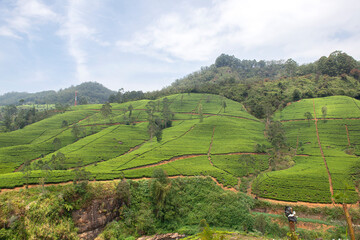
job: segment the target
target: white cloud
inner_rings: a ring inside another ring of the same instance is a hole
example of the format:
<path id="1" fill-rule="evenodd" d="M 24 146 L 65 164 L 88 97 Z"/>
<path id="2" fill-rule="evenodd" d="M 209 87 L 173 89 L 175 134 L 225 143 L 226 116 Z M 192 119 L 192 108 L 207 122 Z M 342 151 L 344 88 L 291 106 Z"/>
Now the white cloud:
<path id="1" fill-rule="evenodd" d="M 240 54 L 244 52 L 252 52 L 252 55 L 261 54 L 260 58 L 266 58 L 270 55 L 287 57 L 304 57 L 301 52 L 314 52 L 306 57 L 318 57 L 319 52 L 325 54 L 340 48 L 354 50 L 356 56 L 360 57 L 360 50 L 356 49 L 358 37 L 352 37 L 359 32 L 360 15 L 358 13 L 360 2 L 356 0 L 341 1 L 335 0 L 322 0 L 314 1 L 310 0 L 298 1 L 276 0 L 272 1 L 260 0 L 248 0 L 244 1 L 232 0 L 213 1 L 208 7 L 195 9 L 190 6 L 184 11 L 165 13 L 149 24 L 135 32 L 130 39 L 117 41 L 117 45 L 121 51 L 149 55 L 156 58 L 177 59 L 188 61 L 203 61 L 215 57 L 222 52 L 227 52 L 231 54 Z M 334 36 L 337 32 L 346 30 L 351 36 L 346 40 L 339 40 L 335 41 Z"/>
<path id="2" fill-rule="evenodd" d="M 49 7 L 37 0 L 18 0 L 15 5 L 13 9 L 5 12 L 4 20 L 4 24 L 0 28 L 0 36 L 10 37 L 12 38 L 21 39 L 23 34 L 27 35 L 30 38 L 32 38 L 32 31 L 39 25 L 45 24 L 49 22 L 55 21 L 59 20 L 57 14 L 52 11 Z"/>
<path id="3" fill-rule="evenodd" d="M 88 1 L 82 0 L 75 1 L 69 0 L 67 8 L 67 13 L 59 30 L 58 34 L 66 39 L 68 52 L 74 58 L 76 66 L 76 79 L 81 82 L 89 81 L 92 80 L 90 71 L 88 65 L 89 54 L 85 46 L 89 41 L 91 41 L 101 46 L 105 47 L 110 45 L 110 43 L 101 39 L 97 37 L 97 33 L 96 27 L 89 24 L 87 20 L 92 15 L 86 12 L 90 5 Z"/>

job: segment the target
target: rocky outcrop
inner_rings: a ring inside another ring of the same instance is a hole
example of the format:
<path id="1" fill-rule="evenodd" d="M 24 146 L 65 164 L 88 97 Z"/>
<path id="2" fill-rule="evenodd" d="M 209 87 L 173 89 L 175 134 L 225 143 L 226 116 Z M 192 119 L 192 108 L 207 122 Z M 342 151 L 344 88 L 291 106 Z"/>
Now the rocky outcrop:
<path id="1" fill-rule="evenodd" d="M 153 236 L 144 236 L 137 239 L 138 240 L 175 240 L 180 239 L 185 237 L 185 235 L 184 234 L 172 233 L 169 233 L 165 234 L 157 234 Z"/>
<path id="2" fill-rule="evenodd" d="M 103 230 L 107 223 L 111 222 L 119 216 L 119 212 L 118 210 L 120 206 L 119 200 L 112 198 L 102 199 L 101 200 L 97 199 L 92 201 L 90 205 L 82 209 L 74 211 L 72 214 L 72 217 L 76 226 L 79 229 L 78 232 L 80 239 L 90 240 L 93 239 Z"/>

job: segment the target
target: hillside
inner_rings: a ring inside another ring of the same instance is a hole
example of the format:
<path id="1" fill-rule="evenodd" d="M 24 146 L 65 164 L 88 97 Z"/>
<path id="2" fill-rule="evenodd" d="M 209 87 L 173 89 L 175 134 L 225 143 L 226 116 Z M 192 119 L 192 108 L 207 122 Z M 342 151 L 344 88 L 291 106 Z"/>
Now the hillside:
<path id="1" fill-rule="evenodd" d="M 241 60 L 235 57 L 224 54 L 220 55 L 212 65 L 208 67 L 204 67 L 199 71 L 195 72 L 175 81 L 168 87 L 160 91 L 152 93 L 156 96 L 159 96 L 182 92 L 207 93 L 221 95 L 244 104 L 250 113 L 258 118 L 265 118 L 270 116 L 277 110 L 284 108 L 287 103 L 303 99 L 341 95 L 347 96 L 360 99 L 360 63 L 345 53 L 336 50 L 327 57 L 323 56 L 318 60 L 312 63 L 300 65 L 290 58 L 286 61 Z"/>
<path id="2" fill-rule="evenodd" d="M 266 136 L 269 132 L 265 123 L 248 113 L 241 104 L 218 95 L 192 93 L 173 95 L 153 101 L 143 100 L 111 105 L 111 114 L 104 116 L 105 105 L 97 104 L 80 105 L 15 131 L 0 134 L 0 186 L 3 192 L 10 194 L 18 200 L 22 197 L 9 189 L 30 184 L 40 187 L 30 192 L 33 205 L 45 201 L 56 201 L 55 207 L 69 213 L 81 206 L 88 206 L 90 201 L 112 199 L 106 191 L 115 187 L 115 182 L 111 181 L 106 189 L 98 181 L 124 178 L 135 180 L 130 183 L 132 198 L 132 212 L 150 220 L 145 222 L 149 228 L 141 231 L 152 233 L 156 227 L 163 229 L 166 221 L 167 231 L 181 225 L 176 216 L 182 216 L 191 227 L 180 228 L 182 232 L 195 233 L 200 220 L 204 217 L 215 226 L 237 229 L 232 220 L 223 219 L 224 213 L 234 216 L 234 212 L 240 199 L 248 207 L 253 207 L 255 212 L 250 215 L 247 211 L 241 213 L 248 218 L 240 224 L 251 229 L 268 229 L 275 236 L 285 236 L 287 230 L 277 225 L 282 216 L 276 215 L 284 210 L 281 204 L 275 214 L 260 212 L 267 205 L 257 200 L 281 200 L 277 202 L 288 205 L 298 201 L 312 203 L 318 206 L 329 207 L 337 193 L 346 191 L 347 196 L 346 202 L 355 203 L 359 201 L 358 188 L 360 172 L 359 146 L 360 118 L 360 101 L 349 97 L 341 96 L 307 99 L 291 103 L 273 116 L 273 122 L 280 121 L 285 132 L 287 145 L 283 151 L 285 162 L 276 163 L 275 150 Z M 149 184 L 137 181 L 150 178 L 163 169 L 172 180 L 171 188 L 166 213 L 170 218 L 165 220 L 139 203 L 145 201 L 152 206 Z M 50 221 L 45 215 L 42 219 L 58 231 L 31 231 L 42 227 L 35 224 L 24 223 L 30 234 L 69 234 L 75 239 L 73 221 L 60 214 Z M 153 108 L 155 118 L 161 118 L 169 107 L 172 118 L 171 127 L 164 128 L 160 137 L 149 138 L 149 112 Z M 127 229 L 132 236 L 137 230 L 118 222 L 108 225 L 102 236 L 121 234 L 116 229 Z M 310 223 L 332 229 L 339 224 L 306 218 L 305 214 L 303 227 Z M 7 221 L 11 214 L 20 214 L 22 206 L 0 212 L 0 221 Z M 93 183 L 86 191 L 81 184 L 68 184 L 69 181 L 81 182 L 86 179 Z M 199 205 L 199 194 L 200 188 L 207 197 L 213 190 L 212 197 Z M 27 220 L 40 213 L 32 208 L 23 211 Z M 43 184 L 49 184 L 50 193 L 36 197 Z M 223 208 L 211 199 L 221 199 L 228 202 L 229 208 Z M 255 219 L 264 223 L 264 227 L 248 225 Z M 130 214 L 125 216 L 128 221 L 143 221 Z M 52 211 L 49 204 L 39 207 L 39 211 Z M 186 214 L 185 211 L 199 211 L 197 215 Z M 302 230 L 306 240 L 313 238 Z M 64 196 L 63 200 L 53 200 L 60 196 Z M 209 211 L 208 207 L 222 211 Z M 210 217 L 205 212 L 222 219 Z M 229 190 L 227 194 L 222 193 L 224 189 Z M 228 225 L 221 225 L 229 220 Z M 11 229 L 5 234 L 12 234 Z M 320 211 L 330 211 L 326 208 Z M 69 226 L 59 228 L 55 226 Z"/>
<path id="3" fill-rule="evenodd" d="M 93 103 L 104 103 L 109 99 L 110 95 L 116 93 L 113 91 L 108 89 L 102 85 L 98 83 L 94 82 L 86 82 L 76 86 L 72 86 L 68 88 L 57 91 L 46 91 L 34 93 L 26 93 L 12 92 L 4 94 L 0 96 L 0 105 L 12 105 L 10 104 L 18 105 L 20 100 L 24 100 L 24 104 L 53 104 L 57 103 L 73 105 L 74 103 L 74 95 L 75 91 L 78 91 L 78 101 L 80 104 Z"/>
<path id="4" fill-rule="evenodd" d="M 173 116 L 172 127 L 163 129 L 161 139 L 149 139 L 148 128 L 148 117 L 149 100 L 142 100 L 120 104 L 112 104 L 112 114 L 105 118 L 101 111 L 102 105 L 86 105 L 74 107 L 70 110 L 12 132 L 0 134 L 0 161 L 1 167 L 0 184 L 2 188 L 21 186 L 27 182 L 36 184 L 44 173 L 44 165 L 53 170 L 46 176 L 46 182 L 65 182 L 74 179 L 74 169 L 84 167 L 89 179 L 106 180 L 122 177 L 135 178 L 151 177 L 155 169 L 162 168 L 171 176 L 211 176 L 219 183 L 227 187 L 239 189 L 245 192 L 251 191 L 260 197 L 271 198 L 279 200 L 330 203 L 334 194 L 348 185 L 349 202 L 357 202 L 358 196 L 356 187 L 359 164 L 358 134 L 360 123 L 360 102 L 352 98 L 342 96 L 302 100 L 291 104 L 275 114 L 274 119 L 282 122 L 290 151 L 285 158 L 285 168 L 295 165 L 289 169 L 278 171 L 271 171 L 272 147 L 264 135 L 265 123 L 248 114 L 241 104 L 219 96 L 207 94 L 179 94 L 166 97 Z M 163 113 L 164 98 L 154 102 L 156 115 L 160 117 Z M 24 178 L 21 168 L 31 173 L 29 178 Z M 321 114 L 323 106 L 327 107 L 326 117 Z M 304 116 L 307 111 L 313 115 L 309 120 Z M 259 175 L 250 189 L 250 183 Z M 331 175 L 332 187 L 328 184 Z M 68 125 L 62 125 L 65 119 Z"/>
<path id="5" fill-rule="evenodd" d="M 153 171 L 159 164 L 168 171 L 169 175 L 211 175 L 224 185 L 233 187 L 238 184 L 238 178 L 243 177 L 259 168 L 263 170 L 267 169 L 267 157 L 254 152 L 256 143 L 267 144 L 263 134 L 264 124 L 245 111 L 241 104 L 215 95 L 197 94 L 182 94 L 168 97 L 174 118 L 172 127 L 164 129 L 161 142 L 150 140 L 147 131 L 147 123 L 146 104 L 150 101 L 144 100 L 120 104 L 113 104 L 112 109 L 113 114 L 108 118 L 104 118 L 100 112 L 101 105 L 89 105 L 79 106 L 63 114 L 59 114 L 16 131 L 0 134 L 1 146 L 0 150 L 1 172 L 1 187 L 11 187 L 23 185 L 24 181 L 21 173 L 11 173 L 26 162 L 31 163 L 32 169 L 41 168 L 41 164 L 53 165 L 57 155 L 64 155 L 65 159 L 60 169 L 51 172 L 48 181 L 53 182 L 67 181 L 73 179 L 73 171 L 60 170 L 83 166 L 91 173 L 91 177 L 100 180 L 117 178 L 124 174 L 128 177 L 135 178 L 147 176 L 151 176 Z M 251 166 L 246 171 L 239 169 L 232 174 L 227 170 L 229 166 L 242 162 Z M 129 112 L 123 109 L 128 109 L 129 105 L 133 106 L 132 114 L 135 125 L 127 125 Z M 33 170 L 29 181 L 36 184 L 37 178 L 43 173 L 39 170 Z M 75 125 L 81 129 L 82 135 L 78 141 L 72 134 Z M 201 104 L 204 120 L 200 122 L 200 115 L 196 111 Z M 61 126 L 65 118 L 69 125 Z M 55 147 L 54 139 L 61 143 Z M 162 104 L 163 99 L 159 99 L 156 103 Z M 242 133 L 240 139 L 236 132 Z M 6 139 L 13 139 L 9 143 Z M 224 110 L 224 101 L 226 106 Z"/>
<path id="6" fill-rule="evenodd" d="M 284 127 L 288 141 L 290 147 L 295 150 L 295 166 L 287 170 L 269 172 L 265 174 L 261 174 L 256 180 L 253 185 L 253 193 L 262 197 L 288 201 L 311 201 L 328 203 L 337 194 L 347 189 L 346 193 L 350 202 L 357 202 L 359 198 L 358 191 L 358 172 L 360 161 L 359 157 L 360 153 L 359 149 L 360 115 L 360 101 L 348 97 L 338 96 L 324 98 L 308 99 L 295 102 L 275 114 L 275 119 L 281 121 Z M 307 111 L 311 114 L 309 118 L 303 116 Z"/>

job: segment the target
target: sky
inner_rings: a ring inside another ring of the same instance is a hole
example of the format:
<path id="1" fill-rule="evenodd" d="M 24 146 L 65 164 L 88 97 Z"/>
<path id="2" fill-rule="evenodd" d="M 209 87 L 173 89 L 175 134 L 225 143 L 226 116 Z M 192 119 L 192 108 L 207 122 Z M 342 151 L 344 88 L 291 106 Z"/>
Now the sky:
<path id="1" fill-rule="evenodd" d="M 147 91 L 159 90 L 175 81 L 205 66 L 210 66 L 220 54 L 225 53 L 241 59 L 272 60 L 285 60 L 292 58 L 300 64 L 312 62 L 338 49 L 360 60 L 360 0 L 185 0 L 0 0 L 0 95 L 9 92 L 37 92 L 47 90 L 57 90 L 90 81 L 95 81 L 116 92 L 122 87 L 126 91 L 138 90 Z"/>

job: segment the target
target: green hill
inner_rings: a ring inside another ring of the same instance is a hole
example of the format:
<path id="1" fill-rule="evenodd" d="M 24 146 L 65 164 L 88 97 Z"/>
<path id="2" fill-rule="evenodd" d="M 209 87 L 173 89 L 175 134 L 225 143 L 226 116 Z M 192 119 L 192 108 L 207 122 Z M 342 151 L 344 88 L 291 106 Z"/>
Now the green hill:
<path id="1" fill-rule="evenodd" d="M 333 194 L 348 188 L 349 202 L 358 201 L 357 183 L 360 165 L 359 157 L 360 113 L 360 101 L 349 97 L 339 96 L 302 100 L 291 104 L 275 114 L 274 119 L 282 122 L 290 151 L 287 155 L 287 161 L 294 162 L 289 169 L 273 171 L 270 163 L 274 153 L 271 145 L 265 136 L 266 128 L 265 122 L 259 120 L 247 112 L 241 104 L 218 95 L 189 93 L 171 95 L 166 98 L 173 116 L 172 126 L 162 130 L 161 140 L 150 139 L 148 132 L 148 113 L 150 100 L 142 100 L 112 105 L 112 114 L 105 118 L 101 111 L 102 105 L 85 105 L 74 107 L 62 114 L 59 114 L 12 132 L 0 134 L 0 188 L 9 188 L 23 185 L 27 182 L 37 184 L 40 178 L 46 176 L 46 182 L 64 182 L 72 180 L 78 172 L 73 170 L 82 167 L 88 174 L 87 179 L 108 180 L 122 177 L 133 178 L 151 177 L 154 169 L 162 168 L 171 176 L 210 176 L 225 186 L 252 192 L 260 197 L 269 198 L 286 201 L 300 201 L 329 203 Z M 156 116 L 160 118 L 163 113 L 165 97 L 153 101 Z M 32 168 L 28 178 L 19 169 L 29 169 L 28 164 Z M 308 119 L 303 115 L 309 111 L 313 116 Z M 323 116 L 322 110 L 325 105 L 328 112 Z M 69 123 L 66 127 L 62 125 L 64 119 Z M 78 129 L 79 135 L 75 136 L 74 129 Z M 51 171 L 44 170 L 47 165 Z M 332 178 L 331 188 L 329 182 Z"/>
<path id="2" fill-rule="evenodd" d="M 334 195 L 347 189 L 347 193 L 351 202 L 356 202 L 358 199 L 357 181 L 354 170 L 360 164 L 359 154 L 359 134 L 360 110 L 357 106 L 360 101 L 344 96 L 325 97 L 324 98 L 308 99 L 293 103 L 275 114 L 275 119 L 282 121 L 285 129 L 289 144 L 292 148 L 297 150 L 298 155 L 294 158 L 295 166 L 285 170 L 265 173 L 259 176 L 254 184 L 253 192 L 263 197 L 281 200 L 296 201 L 306 201 L 327 202 L 331 202 L 331 194 L 329 182 L 329 178 L 331 178 Z M 312 118 L 308 121 L 304 116 L 305 111 L 312 113 Z M 327 115 L 322 114 L 322 108 L 326 106 L 327 110 Z"/>
<path id="3" fill-rule="evenodd" d="M 12 92 L 4 94 L 0 96 L 0 105 L 9 105 L 11 104 L 18 105 L 20 100 L 24 100 L 24 103 L 35 104 L 52 104 L 59 103 L 73 105 L 74 103 L 74 97 L 75 91 L 78 91 L 78 101 L 80 104 L 91 103 L 103 103 L 109 99 L 110 95 L 116 93 L 113 91 L 108 89 L 102 85 L 98 83 L 94 82 L 86 82 L 76 86 L 72 86 L 68 88 L 57 91 L 46 91 L 34 93 L 18 92 Z"/>

